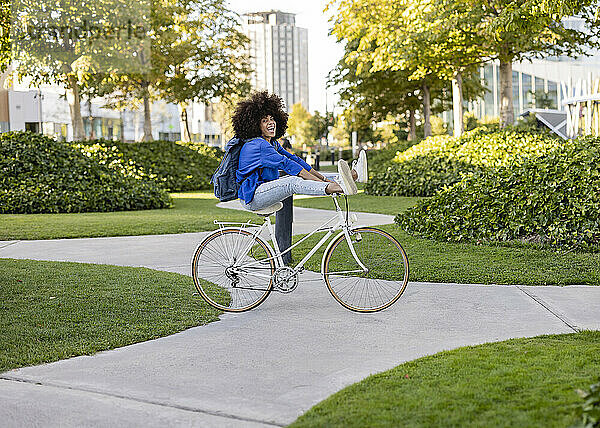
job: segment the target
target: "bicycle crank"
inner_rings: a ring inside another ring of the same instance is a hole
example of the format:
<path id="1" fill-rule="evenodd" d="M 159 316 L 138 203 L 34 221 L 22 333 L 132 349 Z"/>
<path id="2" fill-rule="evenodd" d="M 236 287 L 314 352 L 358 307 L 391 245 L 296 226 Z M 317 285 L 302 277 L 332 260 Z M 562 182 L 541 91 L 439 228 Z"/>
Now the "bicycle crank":
<path id="1" fill-rule="evenodd" d="M 272 280 L 278 292 L 289 293 L 295 290 L 298 284 L 298 275 L 292 268 L 285 266 L 276 269 L 272 277 Z"/>

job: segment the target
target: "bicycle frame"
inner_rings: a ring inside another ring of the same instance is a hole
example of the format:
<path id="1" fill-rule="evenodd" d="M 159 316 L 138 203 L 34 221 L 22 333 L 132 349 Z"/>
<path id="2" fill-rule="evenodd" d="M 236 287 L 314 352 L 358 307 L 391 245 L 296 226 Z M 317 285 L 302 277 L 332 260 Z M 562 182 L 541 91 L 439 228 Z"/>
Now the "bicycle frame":
<path id="1" fill-rule="evenodd" d="M 328 250 L 341 234 L 344 234 L 352 255 L 361 269 L 344 271 L 334 273 L 341 274 L 367 272 L 368 270 L 360 260 L 355 250 L 350 237 L 350 226 L 343 211 L 340 207 L 337 200 L 337 195 L 331 195 L 336 209 L 336 215 L 331 218 L 284 251 L 280 251 L 271 221 L 270 216 L 266 216 L 264 222 L 253 234 L 253 238 L 261 239 L 260 236 L 266 229 L 274 245 L 273 249 L 266 241 L 265 243 L 273 252 L 273 257 L 247 264 L 246 268 L 255 264 L 257 265 L 269 261 L 274 260 L 278 268 L 285 266 L 282 255 L 287 253 L 318 232 L 326 231 L 327 232 L 318 242 L 293 269 L 294 273 L 297 274 L 303 270 L 305 264 L 331 237 L 336 231 L 341 230 L 340 234 L 336 235 L 329 243 L 323 255 L 321 272 L 323 273 L 323 264 Z M 253 276 L 270 279 L 271 276 L 258 273 L 252 273 Z M 242 254 L 248 253 L 253 245 L 253 241 L 251 241 L 248 247 L 243 250 Z M 253 226 L 255 225 L 249 222 L 246 225 Z M 336 224 L 330 224 L 337 220 Z M 218 223 L 221 225 L 229 223 Z"/>

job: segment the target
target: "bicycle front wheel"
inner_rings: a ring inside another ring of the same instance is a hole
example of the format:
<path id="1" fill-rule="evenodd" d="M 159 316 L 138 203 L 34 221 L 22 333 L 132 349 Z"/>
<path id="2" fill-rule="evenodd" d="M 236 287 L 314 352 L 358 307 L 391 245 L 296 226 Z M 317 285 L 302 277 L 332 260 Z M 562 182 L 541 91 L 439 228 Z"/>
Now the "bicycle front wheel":
<path id="1" fill-rule="evenodd" d="M 393 236 L 382 230 L 370 227 L 362 227 L 350 230 L 352 245 L 360 262 L 365 266 L 366 271 L 358 263 L 352 253 L 344 234 L 336 239 L 325 256 L 323 266 L 323 277 L 332 296 L 342 305 L 348 309 L 359 312 L 375 312 L 385 309 L 397 301 L 404 291 L 408 282 L 409 270 L 408 257 L 400 244 Z"/>
<path id="2" fill-rule="evenodd" d="M 236 229 L 232 228 L 217 231 L 210 235 L 200 244 L 195 253 L 192 264 L 192 274 L 195 285 L 202 298 L 213 307 L 227 312 L 243 312 L 256 307 L 266 299 L 273 287 L 271 278 L 275 270 L 275 264 L 270 248 L 260 239 L 245 229 Z"/>

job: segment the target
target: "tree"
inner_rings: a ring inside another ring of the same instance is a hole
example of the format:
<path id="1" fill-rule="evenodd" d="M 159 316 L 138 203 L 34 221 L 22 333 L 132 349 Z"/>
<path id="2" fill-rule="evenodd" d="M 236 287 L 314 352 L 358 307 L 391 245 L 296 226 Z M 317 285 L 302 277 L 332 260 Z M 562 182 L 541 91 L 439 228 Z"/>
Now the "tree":
<path id="1" fill-rule="evenodd" d="M 350 118 L 350 122 L 361 135 L 370 134 L 373 123 L 385 120 L 390 116 L 397 118 L 398 123 L 403 122 L 407 124 L 409 138 L 416 139 L 418 111 L 421 104 L 425 113 L 420 116 L 426 131 L 429 120 L 429 115 L 447 110 L 449 99 L 446 89 L 448 82 L 434 77 L 424 77 L 419 80 L 411 79 L 414 70 L 400 68 L 395 70 L 372 71 L 371 63 L 355 60 L 360 40 L 354 39 L 346 41 L 345 54 L 330 75 L 330 83 L 340 86 L 339 94 L 343 105 L 347 107 L 346 115 Z M 481 91 L 480 78 L 468 73 L 465 77 L 465 91 L 467 99 L 474 99 Z"/>
<path id="2" fill-rule="evenodd" d="M 182 140 L 190 141 L 191 137 L 188 124 L 187 105 L 194 100 L 206 103 L 215 98 L 236 95 L 246 95 L 251 90 L 248 78 L 250 71 L 246 49 L 249 39 L 239 31 L 236 16 L 226 8 L 224 0 L 201 1 L 197 0 L 177 0 L 166 12 L 166 22 L 170 23 L 161 35 L 161 42 L 156 46 L 158 51 L 155 58 L 161 70 L 155 85 L 157 92 L 164 99 L 179 106 Z"/>
<path id="3" fill-rule="evenodd" d="M 233 128 L 232 119 L 235 112 L 235 108 L 240 98 L 240 96 L 236 94 L 232 94 L 227 97 L 222 97 L 216 102 L 212 102 L 213 115 L 213 119 L 218 123 L 221 133 L 223 148 L 225 143 L 234 137 L 235 132 Z"/>
<path id="4" fill-rule="evenodd" d="M 10 36 L 11 24 L 10 26 L 11 18 L 11 5 L 9 1 L 3 0 L 0 4 L 0 73 L 4 71 L 10 63 L 11 53 L 11 43 Z"/>
<path id="5" fill-rule="evenodd" d="M 180 117 L 181 138 L 185 141 L 191 140 L 188 120 L 187 109 L 190 102 L 195 101 L 206 103 L 213 99 L 228 99 L 236 95 L 246 95 L 250 89 L 248 77 L 250 70 L 246 50 L 248 40 L 237 28 L 237 17 L 226 8 L 224 0 L 166 0 L 155 3 L 152 16 L 152 28 L 150 58 L 143 63 L 147 66 L 143 72 L 122 72 L 115 70 L 106 78 L 112 81 L 117 100 L 124 104 L 143 104 L 144 116 L 144 140 L 152 139 L 152 131 L 150 103 L 153 99 L 161 98 L 178 106 Z"/>
<path id="6" fill-rule="evenodd" d="M 76 4 L 48 1 L 16 0 L 12 2 L 14 17 L 12 27 L 12 58 L 16 59 L 16 73 L 19 80 L 29 76 L 33 85 L 40 85 L 44 83 L 61 85 L 65 88 L 66 96 L 69 105 L 74 139 L 85 139 L 81 111 L 81 85 L 93 74 L 99 73 L 101 69 L 119 68 L 126 64 L 131 67 L 138 63 L 137 58 L 131 55 L 137 51 L 137 44 L 133 41 L 139 34 L 139 27 L 150 10 L 150 1 L 101 0 Z M 127 25 L 122 24 L 123 19 L 130 19 Z"/>
<path id="7" fill-rule="evenodd" d="M 304 107 L 301 103 L 295 103 L 292 107 L 288 120 L 288 134 L 294 137 L 294 142 L 301 145 L 304 144 L 310 145 L 313 143 L 314 139 L 313 133 L 311 129 L 311 120 L 312 116 Z"/>
<path id="8" fill-rule="evenodd" d="M 410 78 L 416 79 L 431 73 L 441 78 L 452 76 L 455 93 L 455 113 L 463 108 L 460 91 L 465 72 L 482 63 L 494 59 L 500 60 L 501 112 L 501 126 L 507 126 L 514 121 L 512 97 L 512 62 L 541 55 L 575 55 L 583 52 L 585 46 L 591 43 L 591 38 L 583 33 L 565 28 L 559 12 L 574 7 L 575 2 L 568 0 L 562 2 L 566 9 L 550 7 L 544 8 L 529 0 L 404 0 L 396 2 L 388 2 L 384 0 L 339 0 L 331 4 L 337 5 L 339 13 L 334 25 L 334 34 L 338 26 L 343 35 L 360 38 L 360 43 L 351 58 L 363 64 L 371 64 L 371 71 L 376 71 L 417 68 Z M 455 116 L 455 128 L 463 126 L 460 114 Z M 580 13 L 590 13 L 592 6 L 578 9 Z"/>
<path id="9" fill-rule="evenodd" d="M 474 11 L 461 7 L 447 8 L 441 0 L 427 0 L 387 2 L 380 0 L 342 0 L 339 4 L 339 13 L 332 32 L 340 37 L 359 40 L 349 58 L 359 64 L 358 69 L 365 68 L 372 72 L 383 71 L 403 71 L 406 78 L 418 86 L 423 105 L 424 129 L 426 137 L 431 134 L 431 88 L 437 86 L 443 86 L 452 79 L 455 120 L 455 132 L 460 134 L 462 129 L 463 79 L 465 75 L 470 76 L 474 68 L 473 57 L 478 58 L 483 54 L 479 46 L 478 35 L 475 26 Z"/>
<path id="10" fill-rule="evenodd" d="M 327 112 L 323 117 L 319 111 L 315 111 L 314 115 L 309 119 L 309 126 L 311 138 L 313 140 L 319 140 L 323 137 L 327 137 L 329 126 L 332 126 L 335 120 L 332 112 Z"/>

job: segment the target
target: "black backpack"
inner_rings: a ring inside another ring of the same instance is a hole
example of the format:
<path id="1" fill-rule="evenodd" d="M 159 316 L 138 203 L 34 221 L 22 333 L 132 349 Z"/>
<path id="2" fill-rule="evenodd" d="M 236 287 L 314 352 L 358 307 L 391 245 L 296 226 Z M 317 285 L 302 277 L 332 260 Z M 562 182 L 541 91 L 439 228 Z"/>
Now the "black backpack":
<path id="1" fill-rule="evenodd" d="M 222 202 L 233 200 L 238 198 L 238 191 L 241 185 L 236 178 L 236 172 L 238 168 L 240 151 L 243 145 L 244 141 L 237 138 L 232 138 L 226 145 L 224 157 L 212 177 L 211 182 L 214 187 L 214 195 Z"/>

